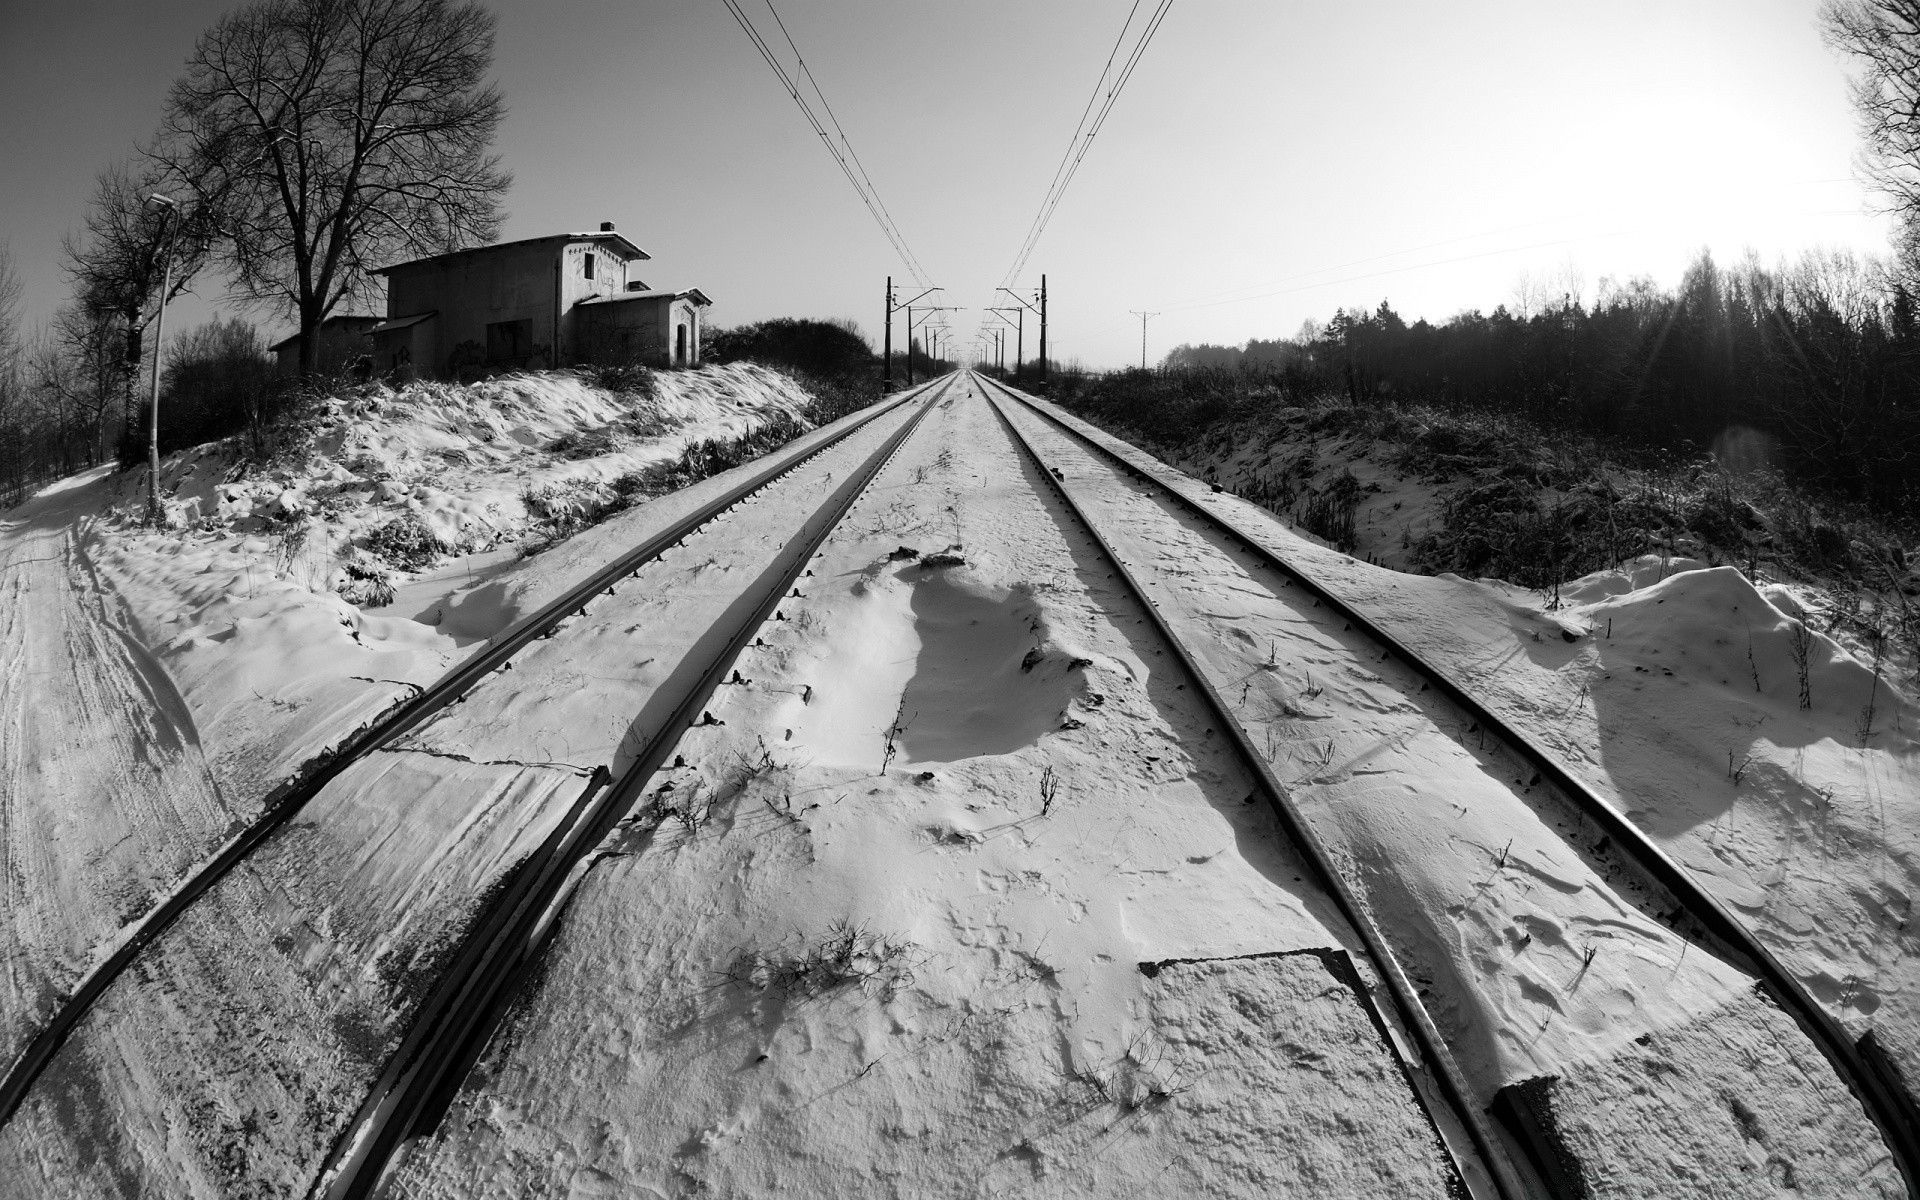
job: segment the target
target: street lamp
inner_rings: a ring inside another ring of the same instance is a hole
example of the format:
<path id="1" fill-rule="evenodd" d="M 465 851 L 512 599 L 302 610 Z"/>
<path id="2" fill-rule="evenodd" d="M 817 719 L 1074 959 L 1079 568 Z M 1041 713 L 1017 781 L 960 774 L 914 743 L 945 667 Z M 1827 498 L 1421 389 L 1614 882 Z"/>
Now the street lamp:
<path id="1" fill-rule="evenodd" d="M 163 256 L 163 280 L 157 317 L 152 371 L 149 428 L 149 517 L 157 526 L 162 518 L 159 490 L 158 411 L 160 397 L 160 378 L 161 360 L 164 343 L 164 321 L 170 283 L 172 240 L 168 239 Z M 165 205 L 161 227 L 165 231 L 168 216 L 174 216 L 177 233 L 178 206 L 171 198 L 156 194 L 148 196 L 146 203 Z"/>

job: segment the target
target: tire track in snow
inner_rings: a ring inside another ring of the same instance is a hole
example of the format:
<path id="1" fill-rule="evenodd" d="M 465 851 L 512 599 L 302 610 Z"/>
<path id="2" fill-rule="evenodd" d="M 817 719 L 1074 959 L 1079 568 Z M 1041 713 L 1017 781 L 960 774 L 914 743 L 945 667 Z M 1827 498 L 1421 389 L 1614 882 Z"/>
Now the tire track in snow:
<path id="1" fill-rule="evenodd" d="M 89 968 L 124 936 L 127 926 L 194 867 L 233 819 L 201 754 L 196 732 L 169 677 L 111 618 L 87 564 L 73 524 L 105 484 L 97 478 L 28 502 L 15 512 L 22 518 L 0 538 L 0 839 L 4 846 L 4 893 L 0 895 L 0 960 L 6 963 L 4 996 L 0 996 L 0 1060 L 10 1061 Z"/>

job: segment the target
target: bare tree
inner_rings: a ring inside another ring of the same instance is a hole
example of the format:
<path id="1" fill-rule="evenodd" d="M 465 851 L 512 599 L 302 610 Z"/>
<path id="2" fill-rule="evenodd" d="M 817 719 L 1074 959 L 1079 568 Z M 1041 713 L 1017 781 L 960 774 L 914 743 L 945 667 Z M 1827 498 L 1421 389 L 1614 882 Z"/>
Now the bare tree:
<path id="1" fill-rule="evenodd" d="M 188 291 L 212 248 L 211 212 L 185 195 L 171 208 L 149 202 L 154 194 L 182 190 L 179 183 L 148 163 L 130 167 L 116 164 L 100 174 L 85 219 L 85 235 L 63 239 L 63 250 L 76 301 L 89 315 L 111 319 L 120 339 L 120 388 L 127 422 L 133 418 L 135 385 L 145 354 L 145 333 L 159 312 L 163 280 L 169 278 L 167 302 Z"/>
<path id="2" fill-rule="evenodd" d="M 497 90 L 482 80 L 491 65 L 495 18 L 476 4 L 434 0 L 256 0 L 229 14 L 202 36 L 172 91 L 153 159 L 193 189 L 196 203 L 219 215 L 219 253 L 240 295 L 257 303 L 291 310 L 299 325 L 301 371 L 316 368 L 320 323 L 346 299 L 370 304 L 375 288 L 371 270 L 399 258 L 444 252 L 494 240 L 509 176 L 488 149 L 505 108 Z"/>
<path id="3" fill-rule="evenodd" d="M 0 239 L 0 508 L 19 502 L 23 487 L 32 473 L 26 435 L 28 420 L 22 365 L 22 341 L 19 323 L 23 288 L 14 265 L 10 245 Z"/>
<path id="4" fill-rule="evenodd" d="M 0 375 L 4 375 L 16 367 L 20 350 L 20 304 L 23 294 L 23 285 L 18 276 L 9 242 L 0 239 Z"/>
<path id="5" fill-rule="evenodd" d="M 118 314 L 69 304 L 56 311 L 51 322 L 34 341 L 27 356 L 28 385 L 37 415 L 61 471 L 68 472 L 104 462 L 112 446 L 112 424 L 107 420 L 121 394 L 126 333 Z"/>
<path id="6" fill-rule="evenodd" d="M 1819 15 L 1822 32 L 1829 46 L 1854 60 L 1861 73 L 1853 79 L 1851 89 L 1865 147 L 1862 164 L 1869 181 L 1880 191 L 1899 220 L 1898 247 L 1903 275 L 1910 280 L 1920 278 L 1920 0 L 1825 0 Z"/>

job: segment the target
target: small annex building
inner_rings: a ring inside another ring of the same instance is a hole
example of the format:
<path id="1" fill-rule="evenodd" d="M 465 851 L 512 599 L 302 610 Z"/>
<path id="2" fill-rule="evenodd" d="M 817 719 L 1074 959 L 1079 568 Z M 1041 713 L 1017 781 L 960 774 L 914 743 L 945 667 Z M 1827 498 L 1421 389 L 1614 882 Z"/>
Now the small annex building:
<path id="1" fill-rule="evenodd" d="M 451 379 L 477 372 L 636 361 L 661 366 L 694 366 L 700 362 L 703 315 L 712 302 L 699 290 L 655 290 L 637 276 L 637 265 L 652 257 L 605 222 L 597 232 L 559 234 L 443 254 L 380 269 L 387 282 L 387 317 L 369 329 L 374 372 L 398 379 L 427 378 Z"/>
<path id="2" fill-rule="evenodd" d="M 354 366 L 368 351 L 367 333 L 383 322 L 384 318 L 368 315 L 336 315 L 325 319 L 318 328 L 319 342 L 315 369 L 322 375 L 338 375 Z M 297 333 L 268 347 L 275 356 L 277 372 L 291 376 L 299 372 L 299 337 Z"/>

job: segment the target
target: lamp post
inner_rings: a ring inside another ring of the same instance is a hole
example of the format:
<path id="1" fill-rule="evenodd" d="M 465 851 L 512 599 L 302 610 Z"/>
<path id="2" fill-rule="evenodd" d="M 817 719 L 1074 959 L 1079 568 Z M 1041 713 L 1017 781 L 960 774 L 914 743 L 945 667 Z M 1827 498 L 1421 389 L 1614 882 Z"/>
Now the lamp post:
<path id="1" fill-rule="evenodd" d="M 162 516 L 159 488 L 158 413 L 160 397 L 160 373 L 164 339 L 166 306 L 170 289 L 172 238 L 168 237 L 163 255 L 163 279 L 156 322 L 151 379 L 149 426 L 149 517 L 157 526 Z M 165 232 L 168 216 L 174 217 L 177 232 L 178 205 L 170 197 L 154 194 L 147 198 L 147 204 L 157 203 L 164 206 L 161 229 Z"/>

